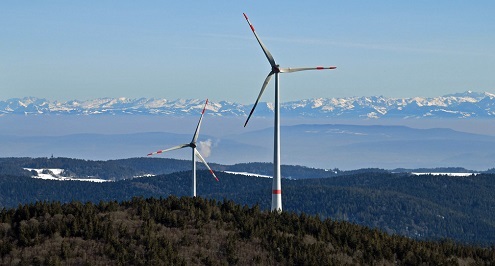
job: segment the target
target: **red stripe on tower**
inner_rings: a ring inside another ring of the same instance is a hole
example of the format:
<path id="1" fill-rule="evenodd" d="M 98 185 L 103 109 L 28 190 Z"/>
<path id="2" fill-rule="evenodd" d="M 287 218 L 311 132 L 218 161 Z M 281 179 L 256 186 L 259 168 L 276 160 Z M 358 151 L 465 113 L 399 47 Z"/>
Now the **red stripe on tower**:
<path id="1" fill-rule="evenodd" d="M 272 190 L 272 194 L 282 194 L 282 191 L 280 190 Z"/>

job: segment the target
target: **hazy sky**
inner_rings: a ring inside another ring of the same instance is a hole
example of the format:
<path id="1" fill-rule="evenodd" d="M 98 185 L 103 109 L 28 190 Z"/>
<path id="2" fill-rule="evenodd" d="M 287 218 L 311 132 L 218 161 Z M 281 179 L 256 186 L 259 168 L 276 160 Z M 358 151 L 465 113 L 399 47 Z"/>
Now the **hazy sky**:
<path id="1" fill-rule="evenodd" d="M 437 96 L 469 90 L 495 92 L 495 1 L 418 0 L 413 1 L 194 1 L 4 1 L 0 2 L 0 100 L 28 96 L 44 97 L 52 100 L 89 99 L 100 97 L 159 98 L 209 98 L 214 101 L 225 100 L 247 103 L 254 102 L 270 67 L 241 13 L 247 13 L 259 36 L 282 67 L 295 67 L 333 65 L 339 67 L 332 71 L 310 71 L 281 75 L 281 99 L 285 101 L 321 97 L 336 97 L 382 95 L 392 97 Z M 273 82 L 261 101 L 272 101 Z"/>

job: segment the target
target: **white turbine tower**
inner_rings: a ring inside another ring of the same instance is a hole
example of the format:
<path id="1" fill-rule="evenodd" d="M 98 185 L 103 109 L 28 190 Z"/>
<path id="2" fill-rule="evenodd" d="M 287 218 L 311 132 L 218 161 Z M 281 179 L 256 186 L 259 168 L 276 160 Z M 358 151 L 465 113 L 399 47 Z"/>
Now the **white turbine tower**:
<path id="1" fill-rule="evenodd" d="M 192 184 L 193 182 L 192 189 L 192 196 L 196 198 L 196 156 L 202 161 L 216 180 L 219 181 L 215 174 L 209 166 L 205 160 L 196 148 L 196 142 L 198 138 L 201 124 L 205 111 L 206 107 L 208 103 L 208 99 L 207 99 L 203 109 L 196 129 L 191 142 L 187 144 L 183 144 L 166 149 L 150 153 L 147 155 L 150 156 L 156 154 L 161 154 L 161 153 L 179 149 L 188 147 L 192 148 Z"/>
<path id="2" fill-rule="evenodd" d="M 279 73 L 288 73 L 309 70 L 314 70 L 335 69 L 335 66 L 325 67 L 315 67 L 293 68 L 282 68 L 277 64 L 275 62 L 274 58 L 266 48 L 259 38 L 253 26 L 244 12 L 243 14 L 252 31 L 263 51 L 271 66 L 271 70 L 263 83 L 261 90 L 255 103 L 244 125 L 245 128 L 258 103 L 264 91 L 272 76 L 275 75 L 275 103 L 274 136 L 274 170 L 272 190 L 272 201 L 271 210 L 273 211 L 282 212 L 282 198 L 280 164 L 280 117 L 279 110 L 280 112 L 279 99 Z"/>

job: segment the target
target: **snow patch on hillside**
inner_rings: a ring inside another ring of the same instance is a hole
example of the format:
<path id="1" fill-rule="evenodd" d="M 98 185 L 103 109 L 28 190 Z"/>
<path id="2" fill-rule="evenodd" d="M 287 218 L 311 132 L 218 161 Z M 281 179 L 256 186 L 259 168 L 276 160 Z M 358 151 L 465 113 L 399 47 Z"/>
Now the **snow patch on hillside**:
<path id="1" fill-rule="evenodd" d="M 227 171 L 223 171 L 226 173 L 238 175 L 250 176 L 266 178 L 272 178 L 272 176 L 256 174 L 252 173 L 244 172 L 239 172 Z"/>
<path id="2" fill-rule="evenodd" d="M 474 175 L 480 174 L 478 173 L 437 173 L 433 172 L 429 173 L 425 172 L 424 173 L 420 172 L 413 172 L 410 174 L 418 176 L 427 175 L 432 175 L 437 176 L 444 175 L 449 176 L 464 177 Z"/>
<path id="3" fill-rule="evenodd" d="M 86 178 L 80 178 L 66 177 L 61 175 L 64 173 L 64 169 L 53 168 L 49 169 L 41 169 L 27 168 L 23 168 L 26 170 L 30 171 L 34 171 L 38 174 L 30 177 L 34 178 L 47 180 L 68 181 L 80 181 L 95 182 L 99 183 L 106 182 L 112 182 L 109 180 L 100 179 Z"/>

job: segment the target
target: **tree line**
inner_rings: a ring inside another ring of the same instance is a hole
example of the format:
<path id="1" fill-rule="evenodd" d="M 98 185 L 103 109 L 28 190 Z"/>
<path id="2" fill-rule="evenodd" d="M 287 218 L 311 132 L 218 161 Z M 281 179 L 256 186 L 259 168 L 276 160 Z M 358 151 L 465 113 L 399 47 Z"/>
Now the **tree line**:
<path id="1" fill-rule="evenodd" d="M 59 202 L 39 202 L 21 205 L 12 209 L 3 209 L 0 213 L 0 262 L 4 265 L 57 265 L 68 264 L 91 265 L 112 265 L 116 264 L 139 265 L 243 265 L 251 264 L 322 265 L 367 264 L 421 265 L 495 264 L 495 253 L 493 249 L 457 244 L 451 241 L 419 241 L 346 222 L 293 212 L 274 213 L 260 209 L 258 205 L 251 206 L 237 204 L 233 201 L 171 196 L 167 198 L 150 198 L 136 197 L 122 202 L 112 201 L 96 203 L 75 201 L 63 204 Z"/>
<path id="2" fill-rule="evenodd" d="M 488 174 L 465 177 L 431 176 L 413 176 L 406 174 L 393 174 L 386 172 L 373 171 L 327 178 L 296 180 L 283 179 L 283 190 L 284 210 L 350 222 L 379 229 L 390 234 L 397 234 L 420 240 L 438 240 L 447 238 L 462 243 L 489 246 L 495 242 L 495 176 Z M 151 177 L 145 177 L 106 183 L 97 183 L 74 181 L 54 181 L 34 179 L 25 177 L 0 175 L 0 207 L 12 208 L 18 205 L 40 201 L 59 201 L 63 203 L 74 201 L 98 203 L 100 201 L 125 201 L 135 196 L 148 197 L 190 196 L 191 186 L 191 171 L 186 171 Z M 248 206 L 258 205 L 262 210 L 270 209 L 271 179 L 246 176 L 217 172 L 220 182 L 214 181 L 208 172 L 199 170 L 197 180 L 197 194 L 203 197 L 220 201 L 226 199 Z"/>

